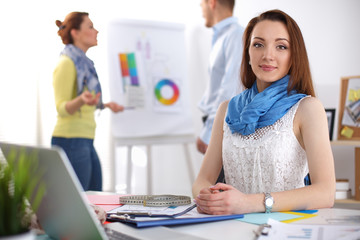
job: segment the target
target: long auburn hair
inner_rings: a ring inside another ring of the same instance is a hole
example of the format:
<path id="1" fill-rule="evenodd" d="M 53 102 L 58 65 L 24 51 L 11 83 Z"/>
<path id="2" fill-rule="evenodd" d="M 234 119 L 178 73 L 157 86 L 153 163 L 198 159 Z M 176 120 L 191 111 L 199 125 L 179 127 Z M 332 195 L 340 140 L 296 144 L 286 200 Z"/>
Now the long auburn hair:
<path id="1" fill-rule="evenodd" d="M 300 29 L 295 21 L 287 14 L 280 10 L 269 10 L 252 19 L 248 24 L 244 32 L 243 39 L 243 47 L 244 45 L 240 74 L 242 83 L 246 88 L 250 88 L 256 80 L 256 77 L 249 63 L 250 60 L 249 51 L 252 33 L 257 23 L 266 20 L 282 22 L 287 28 L 290 38 L 290 50 L 291 54 L 290 59 L 290 67 L 289 72 L 290 78 L 288 87 L 288 91 L 295 90 L 299 93 L 303 93 L 308 95 L 315 96 L 315 95 L 307 53 L 304 40 Z"/>

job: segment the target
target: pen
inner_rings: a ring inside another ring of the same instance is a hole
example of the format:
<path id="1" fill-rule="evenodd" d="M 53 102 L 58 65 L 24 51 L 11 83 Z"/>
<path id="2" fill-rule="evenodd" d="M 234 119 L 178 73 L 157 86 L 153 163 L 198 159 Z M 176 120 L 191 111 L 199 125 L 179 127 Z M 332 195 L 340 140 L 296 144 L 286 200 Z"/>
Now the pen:
<path id="1" fill-rule="evenodd" d="M 136 216 L 140 216 L 151 217 L 153 214 L 150 212 L 116 212 L 116 215 L 121 216 L 121 215 Z"/>
<path id="2" fill-rule="evenodd" d="M 129 215 L 125 214 L 123 215 L 111 214 L 107 217 L 111 219 L 112 219 L 127 220 L 131 218 Z"/>

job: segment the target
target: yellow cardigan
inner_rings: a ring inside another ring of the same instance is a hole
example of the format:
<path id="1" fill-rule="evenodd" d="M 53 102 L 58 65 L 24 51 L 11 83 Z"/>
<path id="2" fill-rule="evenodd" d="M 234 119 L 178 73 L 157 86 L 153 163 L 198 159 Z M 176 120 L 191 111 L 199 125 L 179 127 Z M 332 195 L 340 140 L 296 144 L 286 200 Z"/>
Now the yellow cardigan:
<path id="1" fill-rule="evenodd" d="M 77 96 L 77 79 L 75 64 L 69 57 L 62 55 L 53 73 L 53 83 L 56 107 L 58 115 L 57 118 L 57 122 L 52 136 L 56 137 L 75 138 L 85 138 L 94 139 L 96 126 L 96 123 L 94 118 L 94 114 L 96 107 L 94 106 L 83 105 L 80 110 L 71 115 L 67 111 L 65 107 L 66 103 Z"/>

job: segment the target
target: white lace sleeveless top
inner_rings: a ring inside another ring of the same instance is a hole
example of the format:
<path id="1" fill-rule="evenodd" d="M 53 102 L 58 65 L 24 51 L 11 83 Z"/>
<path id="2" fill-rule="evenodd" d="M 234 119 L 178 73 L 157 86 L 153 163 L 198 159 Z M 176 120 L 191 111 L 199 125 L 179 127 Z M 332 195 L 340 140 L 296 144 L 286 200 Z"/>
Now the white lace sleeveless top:
<path id="1" fill-rule="evenodd" d="M 223 147 L 223 163 L 226 183 L 236 188 L 242 192 L 248 194 L 252 193 L 275 192 L 299 188 L 304 186 L 304 179 L 308 171 L 307 160 L 305 150 L 302 148 L 293 132 L 293 120 L 301 99 L 281 118 L 272 125 L 258 129 L 252 134 L 246 136 L 238 133 L 232 134 L 225 120 L 223 128 L 224 131 L 222 149 Z"/>

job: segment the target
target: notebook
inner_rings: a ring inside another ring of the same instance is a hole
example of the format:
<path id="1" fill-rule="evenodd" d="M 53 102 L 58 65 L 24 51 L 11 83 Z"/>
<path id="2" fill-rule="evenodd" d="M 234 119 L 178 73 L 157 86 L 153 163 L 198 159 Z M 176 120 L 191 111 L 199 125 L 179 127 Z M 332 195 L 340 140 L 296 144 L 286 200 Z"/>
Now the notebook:
<path id="1" fill-rule="evenodd" d="M 113 223 L 105 225 L 101 225 L 88 201 L 79 181 L 65 153 L 62 149 L 54 147 L 52 148 L 46 148 L 5 143 L 0 142 L 0 148 L 5 157 L 12 148 L 18 151 L 22 149 L 28 152 L 36 151 L 38 155 L 39 169 L 45 172 L 42 178 L 46 184 L 46 193 L 36 213 L 39 221 L 42 227 L 48 236 L 54 239 L 136 239 L 202 239 L 189 235 L 164 227 L 159 227 L 139 230 L 121 223 Z"/>

